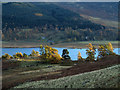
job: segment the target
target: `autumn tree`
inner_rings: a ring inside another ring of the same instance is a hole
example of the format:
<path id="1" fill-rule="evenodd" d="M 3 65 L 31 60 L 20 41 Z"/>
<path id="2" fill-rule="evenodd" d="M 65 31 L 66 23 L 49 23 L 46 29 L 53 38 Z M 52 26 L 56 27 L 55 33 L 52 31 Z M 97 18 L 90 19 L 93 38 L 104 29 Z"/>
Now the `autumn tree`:
<path id="1" fill-rule="evenodd" d="M 40 55 L 38 51 L 36 51 L 36 56 L 40 56 Z"/>
<path id="2" fill-rule="evenodd" d="M 36 54 L 35 50 L 32 50 L 31 55 L 32 56 L 34 57 Z"/>
<path id="3" fill-rule="evenodd" d="M 30 56 L 35 57 L 36 57 L 40 56 L 39 52 L 34 50 L 33 49 Z"/>
<path id="4" fill-rule="evenodd" d="M 23 56 L 24 55 L 20 52 L 21 53 L 18 52 L 14 55 L 12 56 L 15 58 L 22 58 Z"/>
<path id="5" fill-rule="evenodd" d="M 95 47 L 90 43 L 86 46 L 89 48 L 85 51 L 88 51 L 85 53 L 89 56 L 85 59 L 88 61 L 94 61 L 95 59 L 95 53 L 96 55 L 95 51 Z"/>
<path id="6" fill-rule="evenodd" d="M 114 54 L 113 49 L 113 47 L 111 43 L 109 42 L 106 46 L 108 55 L 110 55 Z"/>
<path id="7" fill-rule="evenodd" d="M 44 55 L 44 46 L 42 45 L 40 45 L 40 55 Z"/>
<path id="8" fill-rule="evenodd" d="M 61 59 L 61 57 L 58 53 L 58 50 L 48 46 L 47 45 L 45 46 L 40 45 L 40 57 L 44 62 L 53 63 L 59 63 Z"/>
<path id="9" fill-rule="evenodd" d="M 52 56 L 50 58 L 51 63 L 60 63 L 61 62 L 61 58 L 63 58 L 59 55 L 61 54 L 58 54 L 58 50 L 53 50 L 54 53 L 50 55 Z"/>
<path id="10" fill-rule="evenodd" d="M 108 44 L 102 45 L 97 46 L 99 47 L 98 50 L 99 54 L 98 55 L 98 59 L 104 57 L 108 55 L 115 55 L 114 51 L 113 53 L 113 48 L 111 43 L 109 42 Z"/>
<path id="11" fill-rule="evenodd" d="M 80 50 L 78 53 L 78 60 L 81 60 L 79 61 L 83 60 L 81 56 Z"/>

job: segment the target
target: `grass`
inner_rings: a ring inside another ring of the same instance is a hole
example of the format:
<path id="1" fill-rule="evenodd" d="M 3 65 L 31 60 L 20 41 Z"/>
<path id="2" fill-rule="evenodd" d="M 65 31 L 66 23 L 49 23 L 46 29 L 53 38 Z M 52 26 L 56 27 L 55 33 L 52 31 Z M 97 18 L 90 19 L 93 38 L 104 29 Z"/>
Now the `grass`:
<path id="1" fill-rule="evenodd" d="M 17 74 L 26 71 L 24 72 L 35 70 L 42 70 L 40 71 L 44 73 L 44 71 L 47 72 L 58 70 L 60 70 L 64 68 L 68 68 L 72 66 L 61 66 L 58 64 L 43 64 L 39 61 L 5 61 L 4 63 L 3 61 L 3 66 L 5 66 L 6 65 L 5 69 L 3 69 L 3 75 L 8 75 L 9 74 L 10 75 L 12 73 L 17 73 Z M 4 64 L 5 62 L 5 65 Z"/>
<path id="2" fill-rule="evenodd" d="M 46 43 L 38 41 L 2 41 L 2 47 L 18 47 L 19 48 L 24 47 L 28 48 L 26 47 L 39 47 L 41 43 L 42 44 L 44 44 L 42 45 L 46 44 Z"/>
<path id="3" fill-rule="evenodd" d="M 118 86 L 118 79 L 119 79 L 118 75 L 120 75 L 120 71 L 119 73 L 118 71 L 120 67 L 120 63 L 119 65 L 112 66 L 104 69 L 94 71 L 81 74 L 70 76 L 65 77 L 57 79 L 51 80 L 44 80 L 40 81 L 28 82 L 15 87 L 13 88 L 117 88 Z"/>
<path id="4" fill-rule="evenodd" d="M 60 47 L 73 48 L 87 48 L 86 45 L 89 45 L 87 44 L 92 43 L 97 49 L 98 47 L 98 45 L 103 44 L 108 44 L 108 42 L 111 42 L 114 48 L 118 48 L 118 44 L 120 41 L 79 41 L 77 42 L 73 42 L 65 43 L 61 43 L 53 45 L 51 46 L 54 47 Z"/>
<path id="5" fill-rule="evenodd" d="M 110 42 L 114 45 L 112 46 L 118 47 L 118 45 L 119 41 L 79 41 L 77 42 L 73 42 L 63 43 L 53 44 L 55 45 L 51 45 L 49 46 L 56 47 L 69 47 L 67 48 L 72 47 L 83 48 L 87 47 L 85 45 L 89 43 L 96 44 L 94 45 L 103 44 Z M 13 48 L 11 47 L 15 48 L 14 47 L 20 48 L 27 47 L 25 48 L 35 47 L 39 47 L 41 43 L 42 44 L 45 45 L 49 43 L 37 41 L 2 41 L 2 47 L 9 47 Z"/>
<path id="6" fill-rule="evenodd" d="M 63 78 L 61 78 L 62 76 L 65 80 L 62 81 L 65 82 L 65 87 L 69 87 L 71 85 L 70 87 L 72 87 L 74 88 L 74 85 L 68 83 L 71 82 L 76 83 L 78 81 L 80 83 L 86 81 L 86 79 L 84 78 L 87 77 L 89 78 L 87 79 L 91 79 L 91 80 L 95 78 L 96 83 L 99 83 L 97 82 L 98 80 L 101 84 L 102 83 L 99 78 L 102 76 L 100 75 L 107 76 L 105 77 L 110 76 L 110 78 L 108 79 L 115 81 L 112 83 L 116 83 L 117 81 L 117 77 L 115 76 L 111 76 L 111 74 L 118 72 L 115 68 L 110 71 L 109 69 L 105 71 L 98 74 L 98 72 L 91 75 L 91 73 L 89 73 L 90 72 L 94 70 L 97 70 L 102 69 L 114 65 L 119 64 L 117 58 L 118 60 L 118 56 L 111 56 L 103 58 L 97 62 L 82 62 L 77 65 L 78 64 L 71 66 L 61 66 L 58 64 L 46 64 L 41 63 L 38 61 L 22 61 L 6 60 L 2 60 L 3 64 L 2 66 L 3 71 L 2 76 L 3 74 L 2 81 L 3 85 L 3 89 L 5 89 L 6 90 L 19 85 L 20 84 L 24 84 L 26 82 L 30 82 L 35 81 L 42 80 L 49 83 L 49 81 L 54 83 L 57 84 L 57 85 L 62 83 L 63 82 L 58 80 Z M 105 79 L 103 79 L 103 82 L 107 83 L 110 80 L 105 81 Z M 73 79 L 71 81 L 68 79 L 72 77 Z M 86 72 L 88 72 L 87 76 L 85 73 Z M 80 77 L 79 78 L 75 76 L 79 76 L 80 74 Z M 81 76 L 82 74 L 84 72 L 83 76 Z M 55 87 L 54 85 L 50 87 Z M 74 64 L 76 63 L 78 62 L 74 62 Z M 84 77 L 84 73 L 86 76 Z M 73 77 L 70 75 L 74 75 Z M 64 77 L 67 76 L 68 78 Z M 50 80 L 53 79 L 55 80 Z M 79 81 L 82 80 L 84 81 Z M 76 78 L 76 82 L 75 80 Z M 92 83 L 91 81 L 90 83 Z M 32 87 L 34 87 L 33 85 Z M 62 86 L 61 88 L 63 88 Z M 107 72 L 108 71 L 110 72 Z M 66 82 L 67 81 L 69 82 Z"/>
<path id="7" fill-rule="evenodd" d="M 46 75 L 52 75 L 57 73 L 61 73 L 56 71 L 58 70 L 65 69 L 65 68 L 69 68 L 72 66 L 61 66 L 58 64 L 42 64 L 37 61 L 4 61 L 3 64 L 4 67 L 2 75 L 3 75 L 2 80 L 3 86 L 4 88 L 8 88 L 12 86 L 13 85 L 18 85 L 16 84 L 31 80 L 33 78 L 35 78 Z"/>
<path id="8" fill-rule="evenodd" d="M 87 43 L 98 44 L 106 44 L 110 42 L 113 44 L 118 44 L 120 42 L 118 41 L 82 41 L 77 43 L 89 44 Z"/>

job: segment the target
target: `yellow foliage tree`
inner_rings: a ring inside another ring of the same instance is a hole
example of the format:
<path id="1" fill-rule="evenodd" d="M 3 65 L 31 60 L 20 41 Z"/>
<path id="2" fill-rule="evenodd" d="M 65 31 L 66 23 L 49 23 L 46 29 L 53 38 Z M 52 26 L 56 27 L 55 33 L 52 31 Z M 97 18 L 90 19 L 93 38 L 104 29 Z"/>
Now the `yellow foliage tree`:
<path id="1" fill-rule="evenodd" d="M 107 44 L 103 45 L 99 45 L 98 51 L 99 53 L 98 58 L 101 58 L 108 55 L 115 55 L 115 53 L 113 51 L 113 47 L 111 43 L 110 42 Z"/>
<path id="2" fill-rule="evenodd" d="M 32 57 L 36 57 L 40 56 L 39 52 L 34 50 L 33 49 L 31 55 Z"/>
<path id="3" fill-rule="evenodd" d="M 46 62 L 53 63 L 57 63 L 61 60 L 61 56 L 58 54 L 58 50 L 48 46 L 47 45 L 45 46 L 40 45 L 40 55 L 41 53 L 40 57 Z"/>
<path id="4" fill-rule="evenodd" d="M 85 53 L 89 56 L 85 59 L 88 61 L 94 61 L 95 59 L 95 47 L 90 43 L 86 46 L 89 48 L 85 51 L 88 51 Z"/>
<path id="5" fill-rule="evenodd" d="M 36 53 L 35 50 L 32 50 L 31 56 L 35 56 Z"/>
<path id="6" fill-rule="evenodd" d="M 111 43 L 109 42 L 107 46 L 107 50 L 110 50 L 108 51 L 113 52 L 113 47 Z"/>
<path id="7" fill-rule="evenodd" d="M 18 52 L 14 55 L 12 56 L 15 58 L 22 58 L 23 56 L 24 55 L 20 52 L 21 53 Z"/>
<path id="8" fill-rule="evenodd" d="M 61 58 L 62 58 L 58 53 L 58 51 L 54 51 L 54 55 L 53 53 L 50 58 L 51 63 L 60 63 L 61 62 Z"/>
<path id="9" fill-rule="evenodd" d="M 78 53 L 78 60 L 81 60 L 82 59 L 80 51 Z"/>
<path id="10" fill-rule="evenodd" d="M 38 51 L 36 51 L 36 56 L 40 56 L 40 55 Z"/>
<path id="11" fill-rule="evenodd" d="M 44 46 L 42 45 L 40 45 L 40 55 L 43 55 L 44 53 Z"/>

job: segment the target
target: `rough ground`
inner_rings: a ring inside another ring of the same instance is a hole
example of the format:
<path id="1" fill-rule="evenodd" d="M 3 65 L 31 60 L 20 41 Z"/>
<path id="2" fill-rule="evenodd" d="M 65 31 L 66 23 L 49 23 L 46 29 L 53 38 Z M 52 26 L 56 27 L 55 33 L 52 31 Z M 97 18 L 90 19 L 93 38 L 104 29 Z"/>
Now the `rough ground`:
<path id="1" fill-rule="evenodd" d="M 61 74 L 50 75 L 44 76 L 37 78 L 36 78 L 30 81 L 41 80 L 56 79 L 62 77 L 73 75 L 82 73 L 87 72 L 88 72 L 92 71 L 97 70 L 108 67 L 113 65 L 120 64 L 120 60 L 117 59 L 120 58 L 120 56 L 108 56 L 110 57 L 106 57 L 101 60 L 100 60 L 96 62 L 82 62 L 84 63 L 81 62 L 80 64 L 67 69 L 61 70 Z"/>
<path id="2" fill-rule="evenodd" d="M 37 81 L 44 80 L 57 79 L 63 77 L 74 75 L 87 72 L 91 72 L 92 71 L 101 69 L 115 65 L 120 64 L 120 59 L 119 61 L 120 56 L 110 56 L 106 57 L 96 62 L 83 62 L 79 63 L 79 64 L 67 69 L 55 71 L 56 73 L 57 74 L 47 75 L 49 74 L 41 76 L 28 79 L 21 80 L 14 83 L 10 83 L 9 85 L 3 82 L 3 89 L 5 90 L 9 88 L 13 87 L 26 82 Z M 59 73 L 56 72 L 61 72 Z"/>
<path id="3" fill-rule="evenodd" d="M 57 79 L 51 80 L 47 80 L 37 81 L 25 83 L 15 87 L 16 88 L 118 88 L 118 82 L 119 84 L 118 80 L 120 77 L 117 75 L 120 75 L 120 72 L 118 71 L 120 67 L 120 63 L 119 65 L 117 65 L 103 69 L 98 70 L 94 71 L 81 74 L 73 75 L 74 76 L 69 76 Z"/>

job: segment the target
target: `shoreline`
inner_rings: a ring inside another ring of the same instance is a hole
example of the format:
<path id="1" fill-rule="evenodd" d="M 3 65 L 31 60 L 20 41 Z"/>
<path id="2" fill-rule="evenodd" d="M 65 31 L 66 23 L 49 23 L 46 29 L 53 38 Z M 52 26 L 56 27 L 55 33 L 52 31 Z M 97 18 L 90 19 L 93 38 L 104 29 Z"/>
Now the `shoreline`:
<path id="1" fill-rule="evenodd" d="M 104 41 L 106 42 L 102 41 L 93 41 L 95 42 L 91 41 L 89 41 L 81 42 L 83 41 L 79 42 L 75 42 L 61 43 L 50 45 L 49 43 L 45 43 L 33 42 L 12 42 L 8 41 L 10 42 L 4 42 L 3 40 L 2 44 L 2 48 L 40 48 L 38 47 L 42 44 L 43 45 L 47 45 L 51 47 L 62 48 L 70 48 L 74 49 L 77 48 L 78 49 L 87 48 L 86 45 L 89 45 L 87 44 L 92 43 L 92 45 L 94 45 L 97 49 L 98 47 L 98 45 L 107 43 L 110 41 Z M 113 46 L 113 48 L 119 48 L 118 42 L 116 41 L 111 41 L 111 42 Z"/>
<path id="2" fill-rule="evenodd" d="M 49 46 L 57 48 L 63 48 L 76 49 L 84 49 L 88 47 L 82 46 L 79 47 L 75 46 L 55 46 L 57 45 L 53 46 L 49 45 Z M 2 46 L 2 48 L 40 48 L 37 46 Z M 115 45 L 114 44 L 113 48 L 120 48 L 119 46 Z M 97 50 L 98 48 L 98 46 L 94 45 L 96 48 Z"/>

